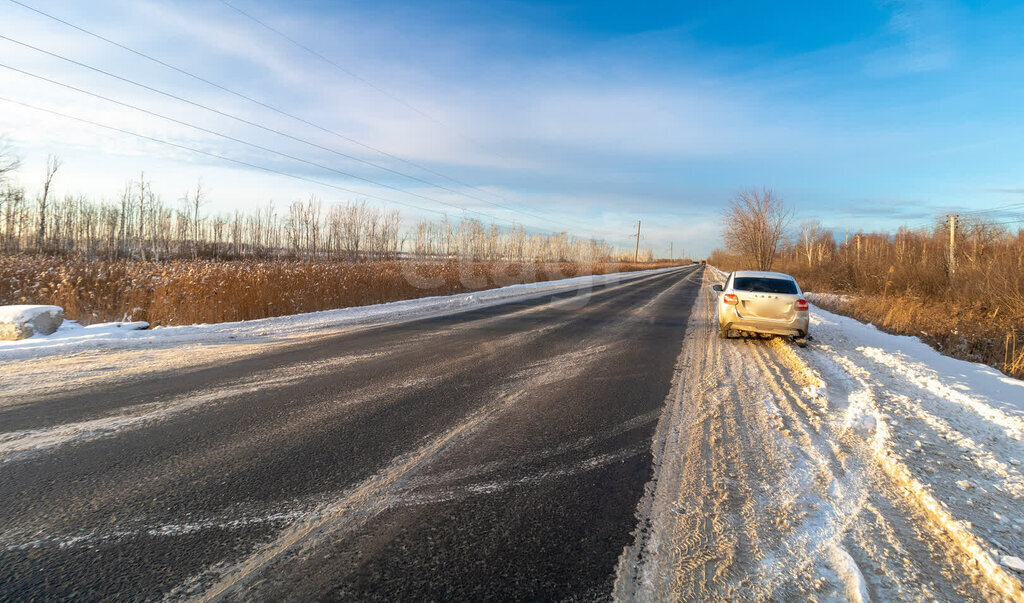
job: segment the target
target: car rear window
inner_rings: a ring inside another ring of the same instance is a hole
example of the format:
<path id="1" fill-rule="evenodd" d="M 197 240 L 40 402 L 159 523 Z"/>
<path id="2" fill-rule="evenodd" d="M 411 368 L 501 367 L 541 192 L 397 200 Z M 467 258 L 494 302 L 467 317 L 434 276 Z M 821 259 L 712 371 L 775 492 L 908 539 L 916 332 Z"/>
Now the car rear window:
<path id="1" fill-rule="evenodd" d="M 735 277 L 733 287 L 735 290 L 755 292 L 785 294 L 797 294 L 798 290 L 795 282 L 787 279 L 759 277 Z"/>

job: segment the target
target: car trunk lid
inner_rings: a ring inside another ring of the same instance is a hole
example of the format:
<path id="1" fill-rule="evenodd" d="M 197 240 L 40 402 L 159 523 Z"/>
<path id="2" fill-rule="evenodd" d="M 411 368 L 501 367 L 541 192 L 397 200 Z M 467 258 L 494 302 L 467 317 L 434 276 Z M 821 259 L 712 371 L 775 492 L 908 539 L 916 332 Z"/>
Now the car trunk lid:
<path id="1" fill-rule="evenodd" d="M 795 305 L 800 296 L 788 294 L 736 291 L 739 301 L 739 308 L 740 314 L 746 317 L 773 320 L 792 320 L 796 314 Z"/>

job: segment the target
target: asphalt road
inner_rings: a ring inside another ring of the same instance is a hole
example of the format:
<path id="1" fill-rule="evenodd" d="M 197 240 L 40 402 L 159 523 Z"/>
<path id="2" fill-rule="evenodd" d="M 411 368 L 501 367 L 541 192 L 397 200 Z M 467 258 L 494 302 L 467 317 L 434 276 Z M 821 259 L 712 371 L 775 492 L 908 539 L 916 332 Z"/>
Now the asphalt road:
<path id="1" fill-rule="evenodd" d="M 298 600 L 600 599 L 610 597 L 618 558 L 634 540 L 637 505 L 652 474 L 651 440 L 663 407 L 703 269 L 687 268 L 598 288 L 584 296 L 542 297 L 439 318 L 351 331 L 232 362 L 182 373 L 154 372 L 150 379 L 0 407 L 0 432 L 30 434 L 33 443 L 0 463 L 0 598 L 140 600 L 163 598 Z"/>

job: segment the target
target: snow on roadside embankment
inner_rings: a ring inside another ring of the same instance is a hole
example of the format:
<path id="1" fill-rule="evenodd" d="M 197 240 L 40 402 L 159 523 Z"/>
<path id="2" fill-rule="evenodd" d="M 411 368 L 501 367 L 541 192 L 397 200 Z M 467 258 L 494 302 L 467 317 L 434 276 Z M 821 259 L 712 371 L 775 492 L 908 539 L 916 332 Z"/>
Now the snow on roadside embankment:
<path id="1" fill-rule="evenodd" d="M 1017 565 L 1024 552 L 1024 384 L 989 367 L 944 356 L 915 337 L 890 335 L 850 318 L 813 307 L 811 329 L 815 344 L 807 350 L 793 350 L 814 378 L 822 380 L 824 392 L 845 428 L 864 441 L 873 459 L 915 509 L 930 521 L 931 529 L 952 543 L 994 589 L 1013 600 L 1024 596 Z"/>
<path id="2" fill-rule="evenodd" d="M 591 287 L 615 284 L 627 278 L 654 274 L 679 269 L 671 267 L 655 270 L 587 276 L 551 281 L 508 286 L 465 294 L 424 298 L 247 321 L 138 330 L 142 325 L 135 323 L 112 323 L 84 327 L 73 321 L 67 321 L 53 335 L 33 337 L 18 341 L 0 341 L 0 361 L 29 359 L 99 349 L 135 349 L 172 346 L 193 343 L 223 343 L 231 341 L 269 341 L 276 337 L 287 337 L 307 333 L 389 322 L 397 322 L 456 313 L 532 297 L 570 292 L 587 293 Z"/>

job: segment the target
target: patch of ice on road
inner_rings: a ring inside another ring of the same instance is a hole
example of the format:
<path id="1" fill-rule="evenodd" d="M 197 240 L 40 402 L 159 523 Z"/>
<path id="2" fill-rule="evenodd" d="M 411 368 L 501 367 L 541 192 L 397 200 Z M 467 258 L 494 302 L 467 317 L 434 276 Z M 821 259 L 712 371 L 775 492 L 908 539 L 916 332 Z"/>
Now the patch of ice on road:
<path id="1" fill-rule="evenodd" d="M 42 451 L 73 442 L 80 443 L 114 435 L 130 429 L 145 427 L 209 404 L 225 402 L 245 395 L 285 387 L 366 359 L 377 357 L 376 353 L 343 356 L 254 375 L 198 393 L 192 393 L 165 400 L 131 405 L 103 417 L 41 428 L 0 433 L 0 464 L 30 457 Z M 347 404 L 353 404 L 361 399 L 356 395 Z M 384 392 L 376 389 L 373 393 L 379 395 Z M 403 383 L 401 387 L 409 387 L 411 383 Z"/>

